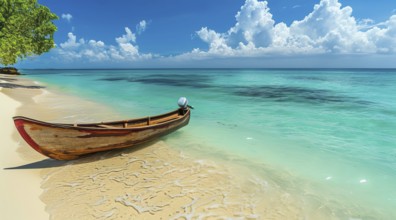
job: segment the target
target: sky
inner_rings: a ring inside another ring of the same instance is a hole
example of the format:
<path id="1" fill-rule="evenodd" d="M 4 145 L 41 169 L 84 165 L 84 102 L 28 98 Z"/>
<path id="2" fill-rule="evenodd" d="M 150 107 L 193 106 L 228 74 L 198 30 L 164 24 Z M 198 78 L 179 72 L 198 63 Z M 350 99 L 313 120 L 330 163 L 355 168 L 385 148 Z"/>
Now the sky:
<path id="1" fill-rule="evenodd" d="M 30 57 L 17 63 L 17 68 L 396 68 L 396 1 L 392 0 L 219 0 L 72 0 L 65 1 L 38 0 L 39 3 L 46 6 L 60 18 L 54 22 L 59 29 L 54 36 L 56 47 L 46 54 Z"/>

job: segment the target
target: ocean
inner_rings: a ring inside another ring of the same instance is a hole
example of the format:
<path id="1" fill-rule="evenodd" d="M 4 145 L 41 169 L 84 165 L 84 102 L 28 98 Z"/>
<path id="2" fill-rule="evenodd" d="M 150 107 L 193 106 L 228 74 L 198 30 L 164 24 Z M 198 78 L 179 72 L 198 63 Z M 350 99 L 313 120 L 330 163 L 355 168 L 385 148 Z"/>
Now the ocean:
<path id="1" fill-rule="evenodd" d="M 118 117 L 131 118 L 160 114 L 177 108 L 177 98 L 185 96 L 193 107 L 190 125 L 161 139 L 165 144 L 178 151 L 193 155 L 240 166 L 262 177 L 298 200 L 305 219 L 316 219 L 311 210 L 325 209 L 329 219 L 396 219 L 396 70 L 388 69 L 130 69 L 104 69 L 102 70 L 23 70 L 24 77 L 40 82 L 49 88 L 69 95 L 76 96 L 110 107 Z"/>

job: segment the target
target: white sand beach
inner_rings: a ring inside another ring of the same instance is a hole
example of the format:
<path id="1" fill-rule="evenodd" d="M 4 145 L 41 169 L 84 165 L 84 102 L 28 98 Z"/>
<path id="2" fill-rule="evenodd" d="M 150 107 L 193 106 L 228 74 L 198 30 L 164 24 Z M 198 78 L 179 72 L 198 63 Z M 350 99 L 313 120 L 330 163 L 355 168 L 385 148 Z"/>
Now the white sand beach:
<path id="1" fill-rule="evenodd" d="M 41 156 L 37 154 L 34 158 L 22 157 L 18 151 L 21 142 L 20 138 L 15 138 L 14 133 L 16 130 L 13 123 L 12 118 L 16 113 L 18 107 L 22 105 L 5 94 L 7 89 L 2 89 L 0 92 L 0 101 L 1 105 L 0 112 L 0 182 L 0 219 L 48 219 L 49 215 L 45 211 L 45 205 L 40 199 L 40 195 L 42 192 L 40 185 L 42 180 L 40 176 L 40 171 L 32 169 L 22 169 L 14 168 L 34 162 L 41 158 Z M 23 149 L 29 151 L 28 147 Z"/>

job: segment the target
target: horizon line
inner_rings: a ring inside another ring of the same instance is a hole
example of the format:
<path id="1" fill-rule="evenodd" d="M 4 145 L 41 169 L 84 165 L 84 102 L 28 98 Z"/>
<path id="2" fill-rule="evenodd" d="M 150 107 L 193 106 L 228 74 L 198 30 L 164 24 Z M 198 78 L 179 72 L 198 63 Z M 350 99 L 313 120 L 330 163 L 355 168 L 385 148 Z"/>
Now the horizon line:
<path id="1" fill-rule="evenodd" d="M 20 68 L 20 70 L 191 70 L 222 70 L 220 69 L 229 70 L 247 70 L 245 69 L 254 70 L 396 70 L 396 68 L 382 67 L 384 68 L 374 67 L 345 67 L 343 68 L 337 67 L 331 68 L 333 67 L 320 67 L 322 68 L 314 67 L 289 67 L 291 68 L 285 67 L 272 67 L 264 68 L 266 67 L 260 68 L 249 68 L 221 67 L 202 68 L 190 67 L 179 67 L 181 68 L 175 67 L 169 68 L 163 67 L 165 68 Z"/>

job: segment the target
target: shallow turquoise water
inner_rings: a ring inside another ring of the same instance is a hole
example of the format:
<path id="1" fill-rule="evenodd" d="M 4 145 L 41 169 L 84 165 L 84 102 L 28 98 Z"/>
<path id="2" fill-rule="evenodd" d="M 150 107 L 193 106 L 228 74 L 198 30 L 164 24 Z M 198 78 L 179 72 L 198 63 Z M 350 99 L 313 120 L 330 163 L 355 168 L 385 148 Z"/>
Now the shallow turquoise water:
<path id="1" fill-rule="evenodd" d="M 81 96 L 113 107 L 116 112 L 127 117 L 135 117 L 158 114 L 175 109 L 177 99 L 181 96 L 186 96 L 195 109 L 189 126 L 163 139 L 170 145 L 181 150 L 188 148 L 209 152 L 216 152 L 216 156 L 233 155 L 255 164 L 263 164 L 292 174 L 293 183 L 291 187 L 296 193 L 317 195 L 319 199 L 330 200 L 346 212 L 351 207 L 358 213 L 371 208 L 374 214 L 360 217 L 364 219 L 396 219 L 396 213 L 396 130 L 396 70 L 262 70 L 240 69 L 166 69 L 164 70 L 24 70 L 26 77 L 45 83 L 69 94 Z"/>

